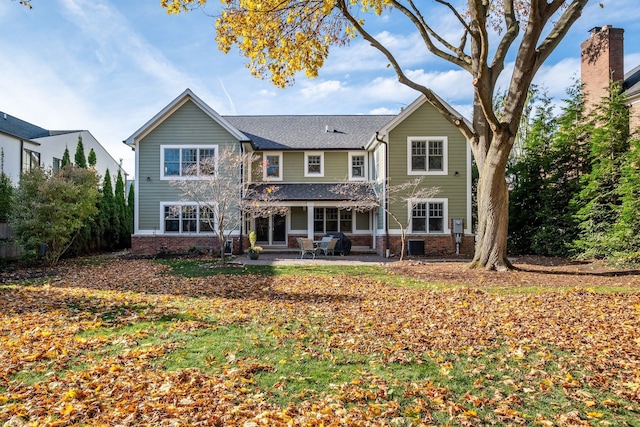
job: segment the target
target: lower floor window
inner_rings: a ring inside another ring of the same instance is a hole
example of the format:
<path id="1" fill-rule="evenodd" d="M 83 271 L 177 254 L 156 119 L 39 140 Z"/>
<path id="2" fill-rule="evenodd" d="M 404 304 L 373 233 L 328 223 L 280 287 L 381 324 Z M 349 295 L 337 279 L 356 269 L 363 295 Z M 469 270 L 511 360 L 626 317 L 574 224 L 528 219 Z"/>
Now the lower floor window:
<path id="1" fill-rule="evenodd" d="M 214 229 L 214 213 L 212 208 L 207 206 L 187 205 L 164 205 L 164 231 L 168 233 L 197 233 L 212 232 Z"/>
<path id="2" fill-rule="evenodd" d="M 351 233 L 353 229 L 353 216 L 352 211 L 345 210 L 341 210 L 337 208 L 314 208 L 314 233 L 325 233 L 336 232 Z"/>
<path id="3" fill-rule="evenodd" d="M 424 202 L 422 203 L 417 203 L 413 206 L 412 213 L 412 232 L 431 233 L 440 233 L 444 232 L 444 203 L 440 202 Z"/>

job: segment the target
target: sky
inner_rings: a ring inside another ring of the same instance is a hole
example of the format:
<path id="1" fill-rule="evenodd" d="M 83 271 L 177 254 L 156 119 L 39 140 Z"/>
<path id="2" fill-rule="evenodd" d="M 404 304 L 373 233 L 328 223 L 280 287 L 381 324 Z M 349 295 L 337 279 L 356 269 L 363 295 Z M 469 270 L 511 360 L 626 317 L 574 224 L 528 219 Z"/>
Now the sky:
<path id="1" fill-rule="evenodd" d="M 395 114 L 418 97 L 418 93 L 400 84 L 382 54 L 361 39 L 354 39 L 348 47 L 333 48 L 317 79 L 298 77 L 294 86 L 279 90 L 269 82 L 252 77 L 237 49 L 225 55 L 216 48 L 214 22 L 217 2 L 211 0 L 205 11 L 197 10 L 186 14 L 168 15 L 156 0 L 33 0 L 31 10 L 12 0 L 0 0 L 0 111 L 50 130 L 89 130 L 116 160 L 121 160 L 126 171 L 134 177 L 134 152 L 121 142 L 131 135 L 188 87 L 221 115 L 306 114 Z M 559 103 L 566 95 L 565 90 L 580 73 L 580 43 L 588 38 L 588 29 L 609 24 L 625 30 L 625 70 L 629 70 L 640 64 L 640 13 L 637 0 L 592 0 L 556 50 L 539 71 L 534 81 Z M 471 79 L 468 73 L 427 53 L 416 33 L 404 24 L 397 12 L 374 20 L 373 34 L 395 50 L 408 76 L 431 88 L 462 114 L 469 115 L 472 96 Z M 457 40 L 455 23 L 444 14 L 436 22 L 436 30 Z M 505 89 L 509 81 L 503 78 L 497 85 Z"/>

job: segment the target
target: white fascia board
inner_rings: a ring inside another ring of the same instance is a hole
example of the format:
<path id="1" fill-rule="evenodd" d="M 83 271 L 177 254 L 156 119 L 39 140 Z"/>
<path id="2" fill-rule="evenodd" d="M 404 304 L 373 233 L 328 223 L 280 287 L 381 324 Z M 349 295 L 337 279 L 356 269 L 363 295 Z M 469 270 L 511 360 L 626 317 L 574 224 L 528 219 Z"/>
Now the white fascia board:
<path id="1" fill-rule="evenodd" d="M 187 89 L 175 99 L 124 141 L 126 145 L 134 146 L 136 141 L 142 138 L 154 129 L 160 124 L 176 110 L 190 100 L 210 117 L 241 142 L 248 142 L 249 138 L 233 126 L 225 119 L 198 97 L 189 89 Z"/>

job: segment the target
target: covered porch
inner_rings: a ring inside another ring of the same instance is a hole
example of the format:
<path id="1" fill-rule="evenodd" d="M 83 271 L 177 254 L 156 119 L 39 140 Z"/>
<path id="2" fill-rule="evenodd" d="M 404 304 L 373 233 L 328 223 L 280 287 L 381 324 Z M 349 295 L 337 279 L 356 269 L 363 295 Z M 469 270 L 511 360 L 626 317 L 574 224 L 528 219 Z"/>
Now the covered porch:
<path id="1" fill-rule="evenodd" d="M 323 236 L 333 233 L 343 233 L 351 242 L 352 250 L 362 253 L 372 253 L 376 252 L 375 225 L 375 210 L 361 212 L 348 207 L 349 197 L 338 194 L 334 191 L 336 184 L 304 184 L 258 184 L 251 187 L 252 193 L 260 194 L 267 188 L 272 188 L 274 193 L 270 202 L 287 208 L 285 213 L 276 213 L 251 219 L 246 223 L 247 231 L 256 231 L 257 243 L 269 252 L 298 251 L 298 244 L 295 238 L 307 238 L 319 241 Z"/>

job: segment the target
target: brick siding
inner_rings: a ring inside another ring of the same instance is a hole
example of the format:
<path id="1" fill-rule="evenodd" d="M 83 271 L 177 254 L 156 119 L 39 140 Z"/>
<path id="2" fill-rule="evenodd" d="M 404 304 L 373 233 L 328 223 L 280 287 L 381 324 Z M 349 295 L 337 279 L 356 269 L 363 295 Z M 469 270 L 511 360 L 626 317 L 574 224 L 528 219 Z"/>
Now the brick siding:
<path id="1" fill-rule="evenodd" d="M 601 101 L 602 97 L 606 96 L 610 80 L 618 82 L 622 81 L 624 77 L 624 30 L 607 26 L 592 30 L 590 37 L 581 44 L 581 81 L 584 86 L 585 94 L 585 102 L 588 110 Z"/>
<path id="2" fill-rule="evenodd" d="M 448 256 L 455 255 L 456 249 L 455 237 L 449 234 L 440 236 L 428 235 L 407 235 L 405 245 L 405 257 L 407 254 L 409 240 L 417 240 L 424 241 L 424 256 Z M 473 257 L 475 248 L 475 238 L 471 235 L 464 235 L 459 250 L 459 255 L 465 257 L 469 258 Z M 399 256 L 402 250 L 402 242 L 400 236 L 389 236 L 390 253 Z M 385 256 L 386 248 L 385 236 L 377 236 L 377 253 L 382 256 Z"/>
<path id="3" fill-rule="evenodd" d="M 164 252 L 175 252 L 186 251 L 192 248 L 202 248 L 210 250 L 219 251 L 220 247 L 217 237 L 208 236 L 169 236 L 162 235 L 150 236 L 137 236 L 133 235 L 132 240 L 131 253 L 135 255 L 154 255 Z M 239 250 L 239 240 L 237 236 L 233 238 L 233 251 L 236 255 Z M 246 244 L 242 247 L 247 248 Z"/>

